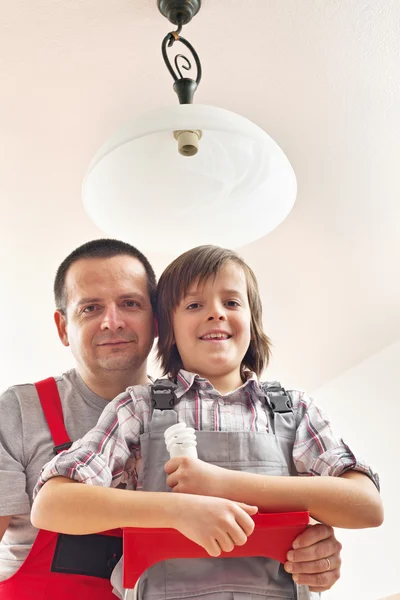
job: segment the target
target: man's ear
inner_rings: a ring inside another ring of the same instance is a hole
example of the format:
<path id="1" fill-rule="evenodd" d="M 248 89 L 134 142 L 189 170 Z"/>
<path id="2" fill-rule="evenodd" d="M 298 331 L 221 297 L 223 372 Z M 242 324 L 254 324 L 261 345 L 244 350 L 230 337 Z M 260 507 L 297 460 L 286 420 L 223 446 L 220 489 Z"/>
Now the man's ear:
<path id="1" fill-rule="evenodd" d="M 64 346 L 69 346 L 66 317 L 64 315 L 61 311 L 57 310 L 54 314 L 54 318 L 58 333 L 60 339 Z"/>

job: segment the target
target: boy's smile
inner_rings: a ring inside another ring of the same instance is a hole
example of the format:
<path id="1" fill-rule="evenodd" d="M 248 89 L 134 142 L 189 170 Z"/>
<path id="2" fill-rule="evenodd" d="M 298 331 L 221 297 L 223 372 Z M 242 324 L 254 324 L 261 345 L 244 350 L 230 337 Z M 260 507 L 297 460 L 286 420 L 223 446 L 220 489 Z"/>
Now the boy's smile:
<path id="1" fill-rule="evenodd" d="M 173 325 L 175 341 L 185 370 L 196 373 L 206 378 L 223 394 L 233 390 L 241 386 L 240 367 L 249 346 L 251 338 L 250 328 L 251 318 L 247 294 L 247 287 L 245 275 L 241 267 L 232 262 L 227 262 L 214 277 L 211 277 L 203 283 L 194 282 L 174 312 Z"/>
<path id="2" fill-rule="evenodd" d="M 213 329 L 209 331 L 201 336 L 200 339 L 204 341 L 217 342 L 221 342 L 225 340 L 230 339 L 232 336 L 227 332 L 223 330 L 217 329 Z"/>

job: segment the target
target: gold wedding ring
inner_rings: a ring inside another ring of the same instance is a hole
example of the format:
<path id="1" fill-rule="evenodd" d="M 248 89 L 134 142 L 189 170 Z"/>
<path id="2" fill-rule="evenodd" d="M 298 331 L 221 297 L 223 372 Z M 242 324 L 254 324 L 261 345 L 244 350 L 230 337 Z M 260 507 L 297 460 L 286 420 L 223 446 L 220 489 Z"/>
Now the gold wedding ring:
<path id="1" fill-rule="evenodd" d="M 331 564 L 329 558 L 325 557 L 325 559 L 327 562 L 327 567 L 326 572 L 330 571 L 331 567 Z"/>

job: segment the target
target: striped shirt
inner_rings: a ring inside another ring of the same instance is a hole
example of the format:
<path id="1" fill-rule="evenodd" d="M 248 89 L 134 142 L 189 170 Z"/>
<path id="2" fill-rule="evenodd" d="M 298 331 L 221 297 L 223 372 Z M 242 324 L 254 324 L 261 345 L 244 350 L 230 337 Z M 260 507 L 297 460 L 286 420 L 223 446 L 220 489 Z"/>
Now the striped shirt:
<path id="1" fill-rule="evenodd" d="M 140 435 L 148 432 L 151 415 L 151 385 L 131 387 L 112 401 L 103 412 L 96 426 L 68 449 L 56 457 L 44 467 L 35 490 L 35 495 L 48 479 L 57 476 L 64 476 L 87 484 L 130 489 L 137 489 L 138 476 L 142 467 Z M 268 403 L 255 375 L 249 372 L 247 380 L 239 389 L 222 396 L 207 380 L 181 369 L 177 377 L 176 402 L 174 408 L 178 415 L 178 419 L 197 430 L 214 431 L 232 431 L 269 432 L 271 423 L 271 413 Z M 379 480 L 360 456 L 356 456 L 349 446 L 339 437 L 335 436 L 327 419 L 304 392 L 292 390 L 287 392 L 292 401 L 296 425 L 296 432 L 293 450 L 293 461 L 298 474 L 304 476 L 339 476 L 350 469 L 356 470 L 369 476 L 379 490 Z"/>

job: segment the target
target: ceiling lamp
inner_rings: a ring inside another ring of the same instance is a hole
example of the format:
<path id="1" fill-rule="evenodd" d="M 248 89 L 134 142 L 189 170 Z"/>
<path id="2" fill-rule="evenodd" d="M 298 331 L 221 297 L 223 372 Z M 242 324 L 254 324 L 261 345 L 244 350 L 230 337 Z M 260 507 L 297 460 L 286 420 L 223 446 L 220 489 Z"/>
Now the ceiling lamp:
<path id="1" fill-rule="evenodd" d="M 265 235 L 279 225 L 292 209 L 296 195 L 296 180 L 292 167 L 282 150 L 262 129 L 242 116 L 218 107 L 191 103 L 202 76 L 199 57 L 191 44 L 180 35 L 182 29 L 200 9 L 201 0 L 156 0 L 161 13 L 177 26 L 177 30 L 167 34 L 162 43 L 162 54 L 166 65 L 174 80 L 174 89 L 178 96 L 180 104 L 153 111 L 128 124 L 104 144 L 91 162 L 83 183 L 83 202 L 89 216 L 99 228 L 107 234 L 130 242 L 141 249 L 167 252 L 175 254 L 200 244 L 214 244 L 234 248 L 251 242 Z M 196 78 L 183 77 L 182 70 L 193 69 L 190 60 L 184 54 L 176 54 L 173 68 L 167 50 L 177 41 L 192 53 L 196 67 Z"/>

